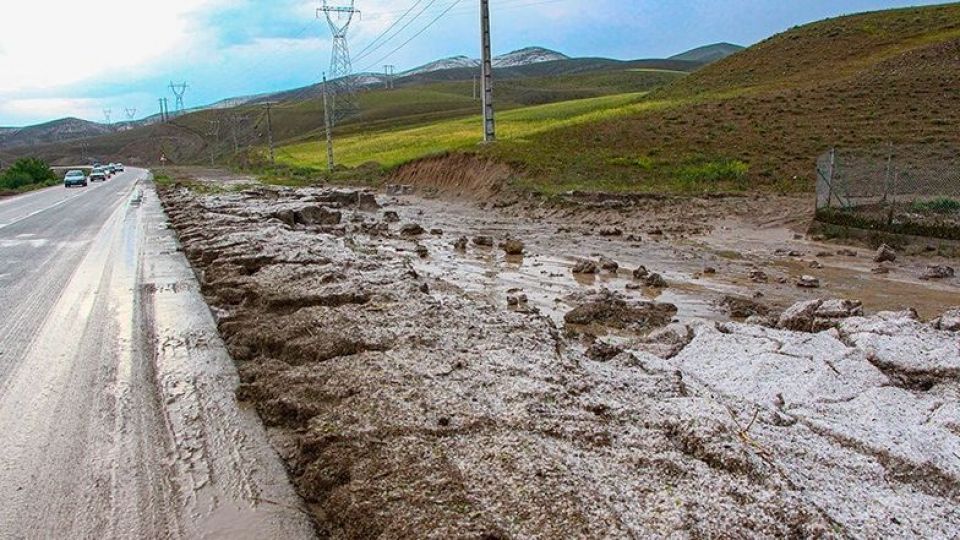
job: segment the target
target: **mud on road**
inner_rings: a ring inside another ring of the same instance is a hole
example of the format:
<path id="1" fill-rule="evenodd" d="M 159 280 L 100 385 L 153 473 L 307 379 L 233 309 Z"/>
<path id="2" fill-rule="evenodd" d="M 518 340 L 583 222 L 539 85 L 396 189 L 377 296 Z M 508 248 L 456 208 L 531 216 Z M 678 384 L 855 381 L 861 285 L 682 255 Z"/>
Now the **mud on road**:
<path id="1" fill-rule="evenodd" d="M 866 255 L 794 238 L 788 228 L 765 230 L 743 226 L 732 213 L 716 213 L 708 201 L 695 213 L 663 202 L 619 210 L 602 201 L 588 213 L 561 207 L 490 206 L 319 188 L 294 190 L 259 187 L 240 192 L 201 195 L 175 186 L 161 191 L 163 201 L 241 376 L 240 398 L 254 403 L 301 496 L 312 509 L 322 537 L 584 537 L 705 536 L 948 537 L 960 528 L 960 316 L 955 278 L 924 282 L 917 277 L 927 261 L 902 257 L 858 302 L 852 300 L 875 265 Z M 795 285 L 806 273 L 814 273 L 821 290 Z M 916 300 L 921 314 L 898 306 Z"/>

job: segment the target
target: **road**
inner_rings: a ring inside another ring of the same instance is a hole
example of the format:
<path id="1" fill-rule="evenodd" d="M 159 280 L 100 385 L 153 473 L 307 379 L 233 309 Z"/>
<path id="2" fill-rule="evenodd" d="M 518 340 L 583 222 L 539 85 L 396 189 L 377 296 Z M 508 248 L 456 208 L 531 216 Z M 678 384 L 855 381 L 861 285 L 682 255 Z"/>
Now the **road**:
<path id="1" fill-rule="evenodd" d="M 107 182 L 84 188 L 51 188 L 0 201 L 0 482 L 0 538 L 301 538 L 313 536 L 312 526 L 254 412 L 235 401 L 237 376 L 194 278 L 171 233 L 146 170 L 130 169 Z"/>

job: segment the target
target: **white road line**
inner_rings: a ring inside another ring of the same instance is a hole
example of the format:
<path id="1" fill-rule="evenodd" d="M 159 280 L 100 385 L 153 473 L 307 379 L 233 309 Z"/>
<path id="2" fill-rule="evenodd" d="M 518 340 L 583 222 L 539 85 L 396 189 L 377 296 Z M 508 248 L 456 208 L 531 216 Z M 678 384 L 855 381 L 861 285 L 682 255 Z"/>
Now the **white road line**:
<path id="1" fill-rule="evenodd" d="M 63 204 L 81 197 L 86 194 L 94 191 L 107 185 L 105 183 L 100 186 L 87 188 L 82 192 L 74 196 L 68 197 L 48 206 L 34 211 L 24 216 L 18 218 L 6 223 L 0 223 L 0 230 L 6 227 L 20 222 L 41 213 L 54 208 Z"/>

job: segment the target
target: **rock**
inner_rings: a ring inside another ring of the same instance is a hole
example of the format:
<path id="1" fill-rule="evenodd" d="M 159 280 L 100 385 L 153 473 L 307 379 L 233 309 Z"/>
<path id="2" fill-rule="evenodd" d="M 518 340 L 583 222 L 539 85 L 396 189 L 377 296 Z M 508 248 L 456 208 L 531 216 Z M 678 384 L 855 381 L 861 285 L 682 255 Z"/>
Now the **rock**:
<path id="1" fill-rule="evenodd" d="M 676 306 L 668 303 L 659 303 L 647 301 L 627 301 L 622 295 L 606 290 L 587 296 L 584 302 L 565 314 L 564 321 L 569 324 L 599 324 L 616 328 L 628 328 L 636 330 L 640 330 L 659 327 L 667 324 L 677 312 Z"/>
<path id="2" fill-rule="evenodd" d="M 295 222 L 306 225 L 336 225 L 340 223 L 341 219 L 341 212 L 328 209 L 322 206 L 308 206 L 294 212 Z"/>
<path id="3" fill-rule="evenodd" d="M 895 251 L 886 244 L 882 244 L 878 249 L 874 257 L 874 262 L 894 262 L 897 256 Z"/>
<path id="4" fill-rule="evenodd" d="M 599 260 L 599 266 L 604 270 L 610 272 L 617 272 L 619 268 L 619 264 L 615 261 L 611 259 L 604 256 L 601 256 Z"/>
<path id="5" fill-rule="evenodd" d="M 782 313 L 777 323 L 777 327 L 781 329 L 805 332 L 817 332 L 836 326 L 845 319 L 862 315 L 862 303 L 858 301 L 837 299 L 828 300 L 820 299 L 815 299 L 794 304 Z"/>
<path id="6" fill-rule="evenodd" d="M 370 192 L 360 192 L 358 195 L 357 206 L 362 211 L 374 211 L 379 210 L 380 206 L 376 199 L 375 194 Z"/>
<path id="7" fill-rule="evenodd" d="M 420 284 L 419 289 L 422 293 L 427 294 L 429 293 L 430 289 L 428 284 L 424 282 Z"/>
<path id="8" fill-rule="evenodd" d="M 468 244 L 468 240 L 465 236 L 461 236 L 453 244 L 455 249 L 459 251 L 465 251 Z"/>
<path id="9" fill-rule="evenodd" d="M 629 282 L 625 284 L 625 289 L 630 290 L 639 290 L 642 286 L 638 284 L 633 282 Z"/>
<path id="10" fill-rule="evenodd" d="M 819 279 L 813 276 L 803 275 L 798 279 L 796 283 L 797 287 L 804 288 L 820 288 L 820 283 Z"/>
<path id="11" fill-rule="evenodd" d="M 514 307 L 526 304 L 528 300 L 527 296 L 523 293 L 518 293 L 507 294 L 507 302 L 508 306 L 514 306 Z"/>
<path id="12" fill-rule="evenodd" d="M 403 236 L 417 236 L 421 235 L 425 232 L 423 228 L 419 224 L 413 223 L 406 223 L 400 227 L 399 233 Z"/>
<path id="13" fill-rule="evenodd" d="M 645 279 L 649 275 L 649 271 L 646 267 L 641 265 L 636 269 L 632 272 L 634 279 Z"/>
<path id="14" fill-rule="evenodd" d="M 960 332 L 960 306 L 947 311 L 931 323 L 933 327 L 939 330 L 958 332 Z"/>
<path id="15" fill-rule="evenodd" d="M 751 299 L 730 295 L 726 295 L 717 303 L 720 307 L 724 308 L 726 313 L 732 317 L 745 319 L 754 316 L 763 316 L 768 315 L 770 311 L 768 307 Z"/>
<path id="16" fill-rule="evenodd" d="M 595 361 L 602 362 L 606 362 L 614 358 L 618 355 L 623 352 L 623 347 L 615 344 L 610 344 L 598 339 L 586 350 L 586 356 Z"/>
<path id="17" fill-rule="evenodd" d="M 766 327 L 767 328 L 774 328 L 777 326 L 778 318 L 774 316 L 753 315 L 745 319 L 744 324 Z"/>
<path id="18" fill-rule="evenodd" d="M 491 247 L 494 245 L 494 241 L 491 236 L 483 235 L 478 235 L 473 238 L 473 244 L 478 246 L 487 247 Z"/>
<path id="19" fill-rule="evenodd" d="M 756 283 L 766 283 L 770 280 L 766 273 L 761 270 L 754 270 L 749 273 L 750 280 Z"/>
<path id="20" fill-rule="evenodd" d="M 871 273 L 880 275 L 885 274 L 889 274 L 891 268 L 881 265 L 880 265 L 872 269 L 871 268 Z"/>
<path id="21" fill-rule="evenodd" d="M 415 246 L 415 251 L 420 258 L 425 258 L 429 255 L 429 251 L 427 247 L 421 244 L 417 244 L 416 248 Z"/>
<path id="22" fill-rule="evenodd" d="M 572 270 L 573 274 L 594 274 L 598 273 L 598 269 L 597 265 L 593 260 L 582 259 L 577 261 Z"/>
<path id="23" fill-rule="evenodd" d="M 853 257 L 857 257 L 858 253 L 856 251 L 849 249 L 843 248 L 845 249 L 840 249 L 836 251 L 837 255 Z"/>
<path id="24" fill-rule="evenodd" d="M 800 251 L 792 250 L 785 248 L 779 248 L 774 251 L 774 255 L 781 256 L 798 257 L 802 255 Z"/>
<path id="25" fill-rule="evenodd" d="M 400 217 L 396 211 L 383 211 L 383 221 L 390 223 L 400 222 Z"/>
<path id="26" fill-rule="evenodd" d="M 942 279 L 946 279 L 954 277 L 955 271 L 952 267 L 944 265 L 929 265 L 920 277 L 921 280 Z"/>
<path id="27" fill-rule="evenodd" d="M 709 266 L 705 267 L 704 266 L 703 273 L 705 275 L 713 275 L 717 273 L 717 272 L 716 268 Z"/>
<path id="28" fill-rule="evenodd" d="M 404 195 L 408 194 L 413 193 L 413 187 L 409 185 L 397 184 L 390 184 L 385 187 L 386 193 L 390 195 Z"/>
<path id="29" fill-rule="evenodd" d="M 525 247 L 523 242 L 519 240 L 515 239 L 508 239 L 502 243 L 500 247 L 502 248 L 507 255 L 522 255 Z"/>
<path id="30" fill-rule="evenodd" d="M 443 230 L 439 228 L 431 228 L 429 232 L 430 232 L 431 235 L 438 236 L 442 236 L 443 234 Z"/>
<path id="31" fill-rule="evenodd" d="M 620 236 L 623 234 L 622 230 L 616 227 L 610 226 L 602 227 L 598 230 L 598 235 L 608 237 L 616 236 Z"/>
<path id="32" fill-rule="evenodd" d="M 289 209 L 285 210 L 281 210 L 271 214 L 271 218 L 272 217 L 279 220 L 285 224 L 292 227 L 296 222 L 296 216 L 294 211 Z"/>
<path id="33" fill-rule="evenodd" d="M 812 261 L 809 263 L 809 267 L 815 269 L 819 269 L 823 268 L 823 265 L 818 261 Z"/>
<path id="34" fill-rule="evenodd" d="M 825 258 L 834 256 L 832 255 L 834 254 L 828 251 L 821 251 L 816 253 L 816 257 Z"/>
<path id="35" fill-rule="evenodd" d="M 654 288 L 667 288 L 668 284 L 664 278 L 658 273 L 651 273 L 645 278 L 645 282 L 646 286 Z"/>

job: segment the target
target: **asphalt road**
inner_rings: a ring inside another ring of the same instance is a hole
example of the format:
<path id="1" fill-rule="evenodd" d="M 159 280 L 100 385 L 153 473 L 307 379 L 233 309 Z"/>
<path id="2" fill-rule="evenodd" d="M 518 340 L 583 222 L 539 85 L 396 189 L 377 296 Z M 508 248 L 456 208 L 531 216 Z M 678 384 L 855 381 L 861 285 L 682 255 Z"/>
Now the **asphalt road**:
<path id="1" fill-rule="evenodd" d="M 226 538 L 309 537 L 314 533 L 255 414 L 235 401 L 236 374 L 188 266 L 170 230 L 145 170 L 130 169 L 108 181 L 85 188 L 49 188 L 0 202 L 0 538 Z"/>

